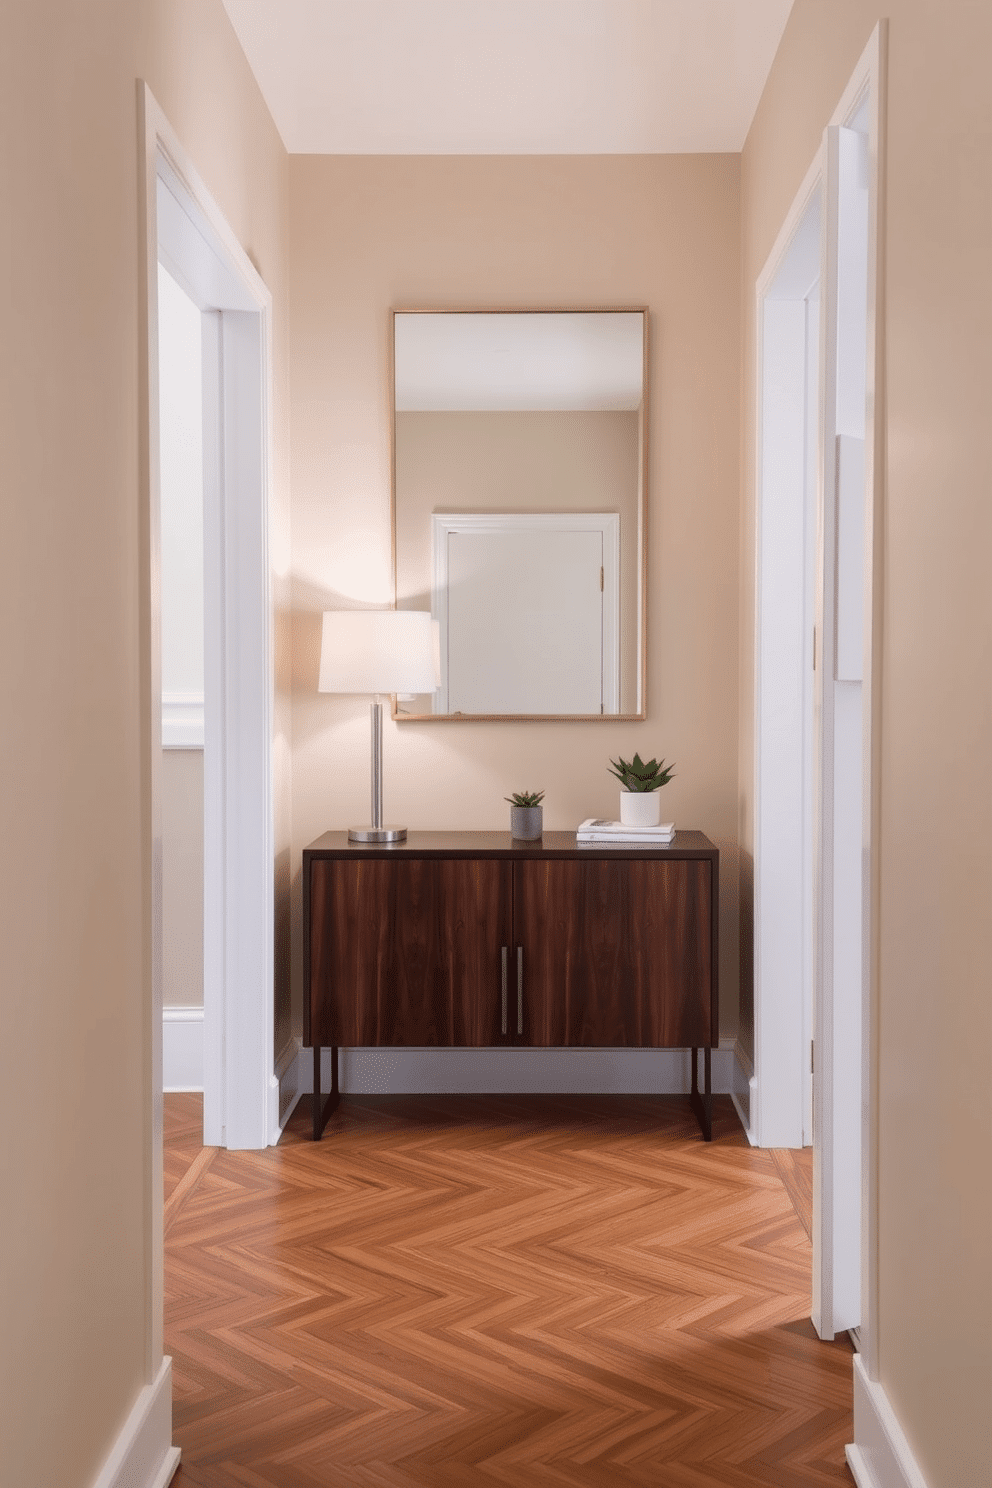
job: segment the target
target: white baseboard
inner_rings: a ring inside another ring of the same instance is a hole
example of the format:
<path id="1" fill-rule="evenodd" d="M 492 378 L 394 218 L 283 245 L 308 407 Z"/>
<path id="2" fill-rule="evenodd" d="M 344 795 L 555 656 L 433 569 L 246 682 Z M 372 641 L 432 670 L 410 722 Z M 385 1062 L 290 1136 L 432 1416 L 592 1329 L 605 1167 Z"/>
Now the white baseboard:
<path id="1" fill-rule="evenodd" d="M 688 1094 L 691 1080 L 690 1056 L 688 1050 L 470 1049 L 342 1049 L 339 1073 L 342 1094 L 586 1093 L 647 1094 Z M 275 1146 L 301 1095 L 313 1094 L 313 1055 L 297 1036 L 288 1041 L 276 1060 L 268 1091 L 268 1141 Z M 166 1090 L 202 1088 L 202 1010 L 166 1008 L 164 1029 Z M 169 1084 L 169 1076 L 178 1074 L 178 1062 L 169 1059 L 168 1046 L 178 1027 L 195 1028 L 194 1014 L 199 1014 L 200 1086 Z M 726 1039 L 712 1052 L 711 1081 L 714 1094 L 733 1094 L 735 1087 L 735 1040 Z M 331 1052 L 326 1048 L 321 1055 L 321 1086 L 327 1092 L 332 1081 Z M 169 1021 L 168 1014 L 183 1015 Z"/>
<path id="2" fill-rule="evenodd" d="M 859 1488 L 927 1488 L 927 1483 L 917 1463 L 904 1433 L 881 1384 L 869 1379 L 860 1355 L 855 1355 L 853 1360 L 854 1376 L 854 1428 L 855 1442 L 846 1447 L 847 1462 Z"/>
<path id="3" fill-rule="evenodd" d="M 532 1049 L 518 1048 L 448 1049 L 443 1048 L 342 1049 L 339 1070 L 340 1089 L 343 1094 L 385 1095 L 392 1094 L 546 1093 L 605 1094 L 689 1094 L 691 1078 L 690 1055 L 688 1050 L 618 1049 Z M 282 1126 L 300 1095 L 312 1093 L 313 1050 L 300 1047 L 294 1073 L 287 1068 L 280 1084 L 279 1104 Z M 733 1093 L 734 1040 L 724 1040 L 712 1053 L 711 1080 L 714 1094 Z M 331 1052 L 325 1048 L 321 1060 L 321 1085 L 325 1091 L 331 1087 Z"/>
<path id="4" fill-rule="evenodd" d="M 339 1085 L 343 1094 L 577 1093 L 592 1094 L 688 1094 L 691 1080 L 690 1057 L 688 1050 L 590 1049 L 427 1049 L 342 1049 Z M 203 1091 L 203 1008 L 167 1007 L 163 1009 L 163 1091 Z M 277 1057 L 268 1092 L 268 1141 L 275 1145 L 301 1095 L 312 1093 L 312 1052 L 293 1037 Z M 711 1082 L 715 1094 L 731 1094 L 750 1139 L 745 1112 L 736 1097 L 740 1078 L 733 1040 L 728 1038 L 712 1051 Z M 330 1089 L 331 1053 L 322 1051 L 322 1088 Z"/>
<path id="5" fill-rule="evenodd" d="M 301 1074 L 301 1040 L 297 1037 L 289 1040 L 276 1060 L 273 1074 L 270 1078 L 269 1093 L 269 1144 L 276 1145 L 285 1126 L 302 1093 L 299 1082 Z M 312 1071 L 308 1090 L 312 1093 Z"/>
<path id="6" fill-rule="evenodd" d="M 204 1011 L 202 1007 L 186 1007 L 168 1006 L 163 1008 L 163 1091 L 171 1093 L 182 1091 L 203 1091 L 203 1025 Z"/>
<path id="7" fill-rule="evenodd" d="M 153 1383 L 143 1388 L 104 1464 L 93 1484 L 93 1488 L 167 1488 L 179 1466 L 180 1450 L 172 1445 L 172 1407 L 171 1358 L 165 1356 Z"/>
<path id="8" fill-rule="evenodd" d="M 738 1040 L 734 1042 L 733 1087 L 731 1093 L 734 1105 L 750 1144 L 756 1146 L 756 1136 L 751 1116 L 756 1110 L 756 1083 L 752 1061 Z"/>

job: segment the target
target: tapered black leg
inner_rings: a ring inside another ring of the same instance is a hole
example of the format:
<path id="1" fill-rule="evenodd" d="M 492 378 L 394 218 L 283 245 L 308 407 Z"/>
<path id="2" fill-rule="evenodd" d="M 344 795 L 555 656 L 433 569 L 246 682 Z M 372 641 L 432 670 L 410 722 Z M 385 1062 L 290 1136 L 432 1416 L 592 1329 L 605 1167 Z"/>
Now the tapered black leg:
<path id="1" fill-rule="evenodd" d="M 322 1136 L 327 1120 L 339 1103 L 338 1056 L 338 1046 L 332 1046 L 332 1086 L 326 1102 L 322 1102 L 320 1079 L 321 1048 L 315 1044 L 313 1048 L 314 1061 L 313 1072 L 313 1093 L 312 1102 L 313 1140 L 318 1141 Z"/>
<path id="2" fill-rule="evenodd" d="M 707 1046 L 703 1049 L 704 1059 L 704 1091 L 700 1092 L 698 1084 L 698 1048 L 691 1049 L 691 1083 L 690 1102 L 697 1117 L 704 1140 L 712 1141 L 712 1101 L 711 1078 L 711 1049 Z"/>

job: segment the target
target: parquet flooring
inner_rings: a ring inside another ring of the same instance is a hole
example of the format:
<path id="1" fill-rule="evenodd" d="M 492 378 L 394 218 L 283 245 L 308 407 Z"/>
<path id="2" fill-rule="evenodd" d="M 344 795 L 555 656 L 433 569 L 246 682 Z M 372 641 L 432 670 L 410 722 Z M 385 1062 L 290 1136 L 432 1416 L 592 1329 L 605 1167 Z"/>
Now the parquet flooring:
<path id="1" fill-rule="evenodd" d="M 714 1141 L 704 1145 L 685 1101 L 660 1098 L 463 1097 L 344 1100 L 320 1145 L 306 1141 L 309 1102 L 301 1102 L 280 1147 L 256 1154 L 200 1149 L 198 1097 L 166 1097 L 166 1349 L 173 1357 L 175 1441 L 183 1448 L 176 1488 L 403 1488 L 463 1485 L 702 1488 L 799 1488 L 850 1482 L 843 1446 L 851 1437 L 851 1346 L 819 1342 L 809 1321 L 811 1245 L 772 1153 L 749 1148 L 728 1098 L 714 1101 Z"/>
<path id="2" fill-rule="evenodd" d="M 813 1200 L 812 1147 L 798 1149 L 772 1149 L 772 1155 L 780 1177 L 808 1237 L 812 1243 L 812 1216 Z"/>

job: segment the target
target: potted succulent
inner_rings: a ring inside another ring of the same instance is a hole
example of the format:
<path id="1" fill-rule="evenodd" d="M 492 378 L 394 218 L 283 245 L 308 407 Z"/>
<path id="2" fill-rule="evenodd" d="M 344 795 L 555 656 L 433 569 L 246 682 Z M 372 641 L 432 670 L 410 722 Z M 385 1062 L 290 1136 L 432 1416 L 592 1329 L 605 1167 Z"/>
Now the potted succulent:
<path id="1" fill-rule="evenodd" d="M 510 821 L 512 837 L 521 840 L 536 840 L 542 836 L 543 826 L 543 809 L 541 804 L 544 794 L 544 790 L 536 792 L 523 791 L 504 798 L 511 804 Z"/>
<path id="2" fill-rule="evenodd" d="M 672 778 L 674 767 L 653 759 L 646 765 L 635 752 L 632 761 L 626 761 L 621 757 L 616 761 L 611 761 L 611 773 L 621 782 L 620 805 L 620 819 L 623 824 L 634 826 L 654 826 L 659 824 L 661 815 L 659 791 Z"/>

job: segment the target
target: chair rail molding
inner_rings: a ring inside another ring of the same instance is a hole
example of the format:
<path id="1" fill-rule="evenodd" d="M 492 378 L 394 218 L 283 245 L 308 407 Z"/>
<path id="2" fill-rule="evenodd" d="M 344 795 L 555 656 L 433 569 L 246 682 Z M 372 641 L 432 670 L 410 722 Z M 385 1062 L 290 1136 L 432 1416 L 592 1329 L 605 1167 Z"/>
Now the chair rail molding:
<path id="1" fill-rule="evenodd" d="M 162 692 L 162 749 L 202 749 L 204 745 L 204 696 L 202 692 Z"/>

